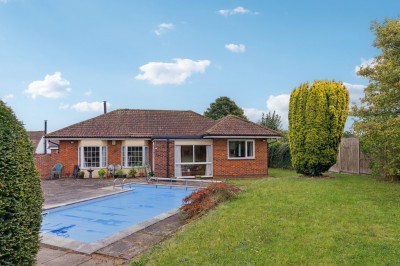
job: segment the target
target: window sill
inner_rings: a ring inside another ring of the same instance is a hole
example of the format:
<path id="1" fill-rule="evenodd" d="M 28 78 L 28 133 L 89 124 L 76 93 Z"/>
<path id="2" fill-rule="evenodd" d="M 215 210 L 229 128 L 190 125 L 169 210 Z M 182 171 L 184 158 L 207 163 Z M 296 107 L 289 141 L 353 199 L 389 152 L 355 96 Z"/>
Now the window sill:
<path id="1" fill-rule="evenodd" d="M 255 160 L 255 157 L 233 157 L 235 158 L 228 157 L 228 160 Z"/>

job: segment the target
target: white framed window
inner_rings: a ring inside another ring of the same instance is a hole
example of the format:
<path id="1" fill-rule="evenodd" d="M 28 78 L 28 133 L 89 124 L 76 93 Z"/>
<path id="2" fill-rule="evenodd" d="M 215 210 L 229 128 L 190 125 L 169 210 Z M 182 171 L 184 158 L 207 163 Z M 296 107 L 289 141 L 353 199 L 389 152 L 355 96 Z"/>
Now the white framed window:
<path id="1" fill-rule="evenodd" d="M 212 176 L 212 145 L 175 145 L 175 173 L 176 177 L 190 177 L 199 175 L 202 176 Z"/>
<path id="2" fill-rule="evenodd" d="M 95 168 L 106 167 L 107 163 L 107 147 L 105 146 L 83 146 L 78 148 L 78 163 L 80 168 Z"/>
<path id="3" fill-rule="evenodd" d="M 149 163 L 148 162 L 148 157 L 149 159 L 148 152 L 148 147 L 146 146 L 123 146 L 122 149 L 122 163 L 123 167 L 128 168 L 144 166 Z"/>
<path id="4" fill-rule="evenodd" d="M 228 159 L 254 159 L 255 157 L 255 141 L 253 140 L 228 140 Z"/>

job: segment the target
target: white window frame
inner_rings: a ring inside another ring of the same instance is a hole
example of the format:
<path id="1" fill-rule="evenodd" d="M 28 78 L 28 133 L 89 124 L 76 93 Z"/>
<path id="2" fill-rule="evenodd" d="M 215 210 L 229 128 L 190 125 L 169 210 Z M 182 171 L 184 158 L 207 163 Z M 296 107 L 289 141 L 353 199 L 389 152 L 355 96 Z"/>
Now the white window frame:
<path id="1" fill-rule="evenodd" d="M 130 146 L 123 146 L 121 147 L 121 151 L 122 157 L 121 155 L 122 163 L 122 167 L 125 168 L 136 168 L 145 167 L 147 163 L 148 165 L 149 164 L 148 160 L 149 156 L 149 150 L 148 146 L 128 145 Z M 142 149 L 142 165 L 140 166 L 128 166 L 128 147 L 141 147 Z M 147 162 L 146 161 L 147 159 Z"/>
<path id="2" fill-rule="evenodd" d="M 78 164 L 81 169 L 96 169 L 103 168 L 107 167 L 108 153 L 108 151 L 107 146 L 79 146 L 78 151 Z M 85 156 L 84 149 L 86 148 L 99 148 L 99 166 L 97 167 L 89 166 L 85 166 Z"/>
<path id="3" fill-rule="evenodd" d="M 186 165 L 205 165 L 209 167 L 208 171 L 210 175 L 204 175 L 204 177 L 212 177 L 213 175 L 213 158 L 212 160 L 213 153 L 213 149 L 212 145 L 208 144 L 188 144 L 178 145 L 176 143 L 175 147 L 175 151 L 178 147 L 181 148 L 181 146 L 192 146 L 193 152 L 193 161 L 191 162 L 180 162 L 181 158 L 175 158 L 175 171 L 178 172 L 176 168 Z M 206 148 L 206 153 L 208 148 L 209 157 L 207 161 L 207 156 L 206 158 L 206 162 L 195 162 L 195 146 L 205 146 Z M 176 172 L 177 178 L 191 178 L 196 177 L 192 175 L 190 176 L 186 176 L 178 175 Z M 207 170 L 206 168 L 206 172 L 207 174 Z M 180 151 L 179 154 L 181 154 Z M 176 156 L 176 151 L 175 154 Z"/>
<path id="4" fill-rule="evenodd" d="M 227 155 L 229 160 L 244 160 L 255 159 L 255 140 L 249 139 L 228 139 L 227 144 Z M 245 143 L 245 156 L 243 157 L 230 157 L 229 145 L 230 147 L 230 142 L 242 142 L 244 141 Z M 248 156 L 248 143 L 251 142 L 253 143 L 252 147 L 253 146 L 252 156 Z"/>

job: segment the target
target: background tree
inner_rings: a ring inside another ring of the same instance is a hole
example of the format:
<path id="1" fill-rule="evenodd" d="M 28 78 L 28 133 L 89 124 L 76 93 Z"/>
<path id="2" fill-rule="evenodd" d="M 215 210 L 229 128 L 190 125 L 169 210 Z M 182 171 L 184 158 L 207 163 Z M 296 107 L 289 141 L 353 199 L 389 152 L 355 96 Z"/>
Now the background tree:
<path id="1" fill-rule="evenodd" d="M 3 101 L 0 101 L 0 212 L 0 265 L 34 265 L 39 246 L 39 231 L 42 219 L 41 215 L 43 199 L 41 188 L 39 175 L 35 168 L 33 157 L 33 148 L 22 123 L 18 121 L 11 109 L 6 106 Z"/>
<path id="2" fill-rule="evenodd" d="M 281 116 L 275 113 L 275 109 L 272 114 L 269 111 L 267 115 L 266 115 L 263 113 L 262 112 L 262 116 L 258 123 L 262 126 L 276 131 L 281 130 L 282 123 L 281 120 Z"/>
<path id="3" fill-rule="evenodd" d="M 308 83 L 302 84 L 291 93 L 289 108 L 289 142 L 293 168 L 299 173 L 306 175 L 318 176 L 329 169 L 336 162 L 340 143 L 348 113 L 349 95 L 348 91 L 340 82 L 330 81 L 314 81 L 310 88 Z"/>
<path id="4" fill-rule="evenodd" d="M 211 103 L 209 108 L 204 112 L 204 116 L 212 119 L 217 120 L 226 116 L 230 114 L 233 115 L 243 118 L 247 120 L 247 118 L 244 114 L 244 113 L 243 109 L 236 105 L 236 103 L 228 97 L 224 96 L 223 96 L 216 99 L 215 102 Z"/>
<path id="5" fill-rule="evenodd" d="M 357 74 L 367 78 L 370 82 L 368 86 L 364 89 L 365 96 L 361 99 L 361 105 L 352 107 L 352 114 L 359 119 L 353 123 L 353 130 L 360 136 L 362 150 L 371 158 L 372 162 L 371 166 L 374 174 L 383 176 L 392 179 L 400 179 L 400 19 L 386 19 L 381 25 L 374 21 L 371 26 L 371 30 L 375 31 L 376 38 L 374 42 L 373 46 L 381 50 L 381 54 L 375 57 L 373 63 L 360 69 Z"/>

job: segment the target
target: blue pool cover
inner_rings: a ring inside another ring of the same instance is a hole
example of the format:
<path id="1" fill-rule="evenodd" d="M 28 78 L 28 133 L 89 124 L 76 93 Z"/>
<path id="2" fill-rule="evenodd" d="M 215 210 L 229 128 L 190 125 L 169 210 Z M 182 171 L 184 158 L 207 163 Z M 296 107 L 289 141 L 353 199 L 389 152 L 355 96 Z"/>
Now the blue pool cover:
<path id="1" fill-rule="evenodd" d="M 43 218 L 41 230 L 44 233 L 50 234 L 82 242 L 91 242 L 103 239 L 139 223 L 146 221 L 158 215 L 176 208 L 182 205 L 182 199 L 193 192 L 194 189 L 164 186 L 132 185 L 133 191 L 123 193 L 98 199 L 49 210 Z"/>

